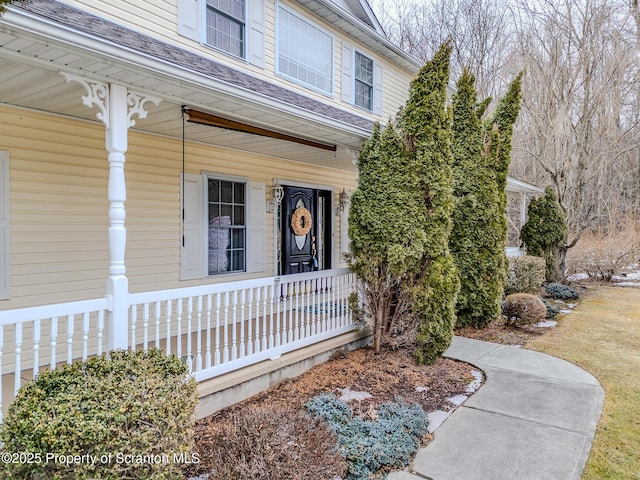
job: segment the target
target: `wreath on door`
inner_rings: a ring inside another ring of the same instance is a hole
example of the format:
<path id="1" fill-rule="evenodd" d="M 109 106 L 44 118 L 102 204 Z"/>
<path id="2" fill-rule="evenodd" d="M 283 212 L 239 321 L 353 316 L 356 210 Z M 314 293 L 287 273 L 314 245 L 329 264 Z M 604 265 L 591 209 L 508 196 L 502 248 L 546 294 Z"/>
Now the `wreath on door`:
<path id="1" fill-rule="evenodd" d="M 291 227 L 295 235 L 300 236 L 304 236 L 310 231 L 312 224 L 312 218 L 311 214 L 309 210 L 303 207 L 298 207 L 293 213 L 291 219 Z"/>

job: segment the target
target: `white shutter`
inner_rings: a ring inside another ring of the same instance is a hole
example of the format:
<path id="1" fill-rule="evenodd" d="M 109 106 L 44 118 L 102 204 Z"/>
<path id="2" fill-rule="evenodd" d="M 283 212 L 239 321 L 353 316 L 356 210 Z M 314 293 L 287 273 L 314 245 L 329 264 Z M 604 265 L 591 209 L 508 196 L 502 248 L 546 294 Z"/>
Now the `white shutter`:
<path id="1" fill-rule="evenodd" d="M 10 234 L 9 229 L 10 225 L 9 214 L 9 155 L 7 151 L 0 151 L 0 300 L 10 298 L 10 258 Z"/>
<path id="2" fill-rule="evenodd" d="M 183 235 L 181 245 L 181 261 L 180 280 L 198 279 L 203 278 L 204 274 L 205 259 L 204 254 L 205 249 L 204 240 L 204 219 L 203 176 L 194 174 L 184 174 L 182 198 L 183 197 L 182 209 L 183 213 Z"/>
<path id="3" fill-rule="evenodd" d="M 247 272 L 264 272 L 266 268 L 265 265 L 265 217 L 266 193 L 265 184 L 260 182 L 248 182 L 248 196 L 249 212 L 247 228 Z"/>
<path id="4" fill-rule="evenodd" d="M 342 95 L 342 101 L 349 103 L 353 103 L 353 47 L 346 43 L 342 43 Z"/>
<path id="5" fill-rule="evenodd" d="M 374 61 L 374 90 L 373 94 L 374 114 L 381 115 L 383 110 L 382 107 L 382 100 L 383 78 L 383 74 L 381 65 Z"/>
<path id="6" fill-rule="evenodd" d="M 178 28 L 178 34 L 179 34 L 198 42 L 201 40 L 200 35 L 199 9 L 198 0 L 178 0 L 177 8 Z"/>
<path id="7" fill-rule="evenodd" d="M 249 63 L 264 68 L 264 4 L 263 0 L 248 0 L 247 11 L 248 36 L 247 43 L 247 59 Z"/>

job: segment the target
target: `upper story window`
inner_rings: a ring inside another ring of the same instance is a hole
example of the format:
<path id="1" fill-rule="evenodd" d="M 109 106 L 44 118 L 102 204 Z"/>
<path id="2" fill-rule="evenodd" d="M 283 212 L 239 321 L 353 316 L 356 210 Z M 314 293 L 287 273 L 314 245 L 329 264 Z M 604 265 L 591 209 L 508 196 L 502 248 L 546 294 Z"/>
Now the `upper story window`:
<path id="1" fill-rule="evenodd" d="M 214 47 L 239 57 L 245 58 L 245 0 L 206 0 L 206 43 Z"/>
<path id="2" fill-rule="evenodd" d="M 278 11 L 277 42 L 277 72 L 295 80 L 305 85 L 329 94 L 333 94 L 333 39 L 331 35 L 308 20 L 281 6 Z"/>
<path id="3" fill-rule="evenodd" d="M 342 45 L 341 68 L 342 75 L 341 80 L 341 97 L 343 101 L 378 115 L 382 115 L 383 71 L 381 63 L 366 55 L 349 43 L 343 41 Z"/>
<path id="4" fill-rule="evenodd" d="M 373 110 L 373 97 L 374 87 L 373 60 L 367 57 L 359 52 L 355 52 L 355 81 L 354 104 L 368 110 Z"/>

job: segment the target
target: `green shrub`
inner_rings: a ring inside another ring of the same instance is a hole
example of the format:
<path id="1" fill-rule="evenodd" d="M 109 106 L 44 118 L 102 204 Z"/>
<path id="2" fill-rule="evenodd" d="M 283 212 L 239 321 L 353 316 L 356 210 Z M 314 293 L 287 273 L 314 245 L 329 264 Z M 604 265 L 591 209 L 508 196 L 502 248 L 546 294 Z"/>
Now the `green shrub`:
<path id="1" fill-rule="evenodd" d="M 376 422 L 371 422 L 353 416 L 347 404 L 339 400 L 332 394 L 324 394 L 315 397 L 305 404 L 305 408 L 317 419 L 325 419 L 333 431 L 337 434 L 341 452 L 348 464 L 348 480 L 365 480 L 382 469 L 392 467 L 400 468 L 408 465 L 412 454 L 418 449 L 422 438 L 427 432 L 428 417 L 419 404 L 408 405 L 401 401 L 386 403 L 378 408 Z"/>
<path id="2" fill-rule="evenodd" d="M 544 259 L 540 257 L 525 255 L 526 256 L 509 257 L 509 266 L 505 290 L 505 294 L 521 293 L 538 294 L 540 291 L 545 279 L 545 274 L 546 264 Z"/>
<path id="3" fill-rule="evenodd" d="M 508 324 L 528 324 L 538 322 L 542 320 L 546 317 L 547 308 L 541 299 L 535 295 L 523 293 L 517 293 L 506 296 L 503 306 L 503 315 L 506 316 Z"/>
<path id="4" fill-rule="evenodd" d="M 343 478 L 346 471 L 346 462 L 339 453 L 336 435 L 324 421 L 310 422 L 308 416 L 304 411 L 288 409 L 257 408 L 240 415 L 234 415 L 229 422 L 214 431 L 207 440 L 207 447 L 200 453 L 204 463 L 212 467 L 202 471 L 211 480 L 276 480 L 326 479 Z"/>
<path id="5" fill-rule="evenodd" d="M 558 283 L 550 283 L 545 286 L 546 296 L 556 299 L 563 300 L 575 300 L 579 299 L 579 292 L 570 286 Z"/>
<path id="6" fill-rule="evenodd" d="M 43 372 L 19 391 L 0 429 L 0 436 L 5 452 L 28 453 L 41 461 L 34 463 L 4 463 L 1 478 L 48 479 L 153 479 L 162 480 L 183 478 L 180 471 L 189 460 L 197 461 L 197 457 L 191 457 L 193 416 L 197 400 L 195 380 L 190 377 L 186 366 L 174 356 L 168 357 L 158 350 L 147 352 L 113 351 L 110 359 L 99 357 L 65 366 L 57 370 Z M 64 461 L 71 455 L 81 456 L 69 462 Z"/>
<path id="7" fill-rule="evenodd" d="M 547 311 L 546 316 L 548 318 L 555 318 L 559 312 L 561 310 L 557 306 L 552 304 L 547 300 L 541 297 L 540 297 L 543 302 L 545 305 Z"/>

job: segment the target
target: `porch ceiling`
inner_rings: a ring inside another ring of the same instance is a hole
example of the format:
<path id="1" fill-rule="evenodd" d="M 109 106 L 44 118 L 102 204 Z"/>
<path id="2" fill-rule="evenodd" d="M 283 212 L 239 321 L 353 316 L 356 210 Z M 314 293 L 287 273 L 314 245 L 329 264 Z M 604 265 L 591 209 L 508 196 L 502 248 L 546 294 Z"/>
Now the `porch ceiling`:
<path id="1" fill-rule="evenodd" d="M 196 76 L 187 71 L 185 77 L 168 74 L 117 56 L 117 51 L 109 55 L 71 44 L 66 41 L 0 22 L 0 103 L 95 121 L 97 109 L 84 106 L 81 99 L 85 89 L 76 83 L 67 83 L 61 72 L 68 72 L 93 80 L 124 85 L 131 90 L 161 98 L 159 106 L 148 105 L 149 115 L 144 119 L 136 119 L 135 130 L 178 138 L 182 136 L 181 105 L 252 125 L 325 144 L 336 145 L 337 151 L 333 152 L 278 139 L 214 127 L 186 123 L 185 136 L 188 140 L 343 170 L 356 171 L 354 153 L 360 149 L 367 133 L 363 128 L 343 128 L 337 123 L 295 108 L 283 110 L 277 102 L 249 102 L 227 85 L 216 88 L 216 82 L 198 78 L 190 81 L 185 78 Z"/>

